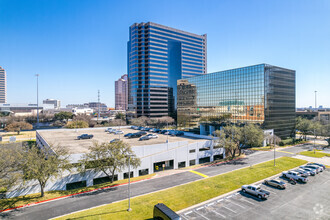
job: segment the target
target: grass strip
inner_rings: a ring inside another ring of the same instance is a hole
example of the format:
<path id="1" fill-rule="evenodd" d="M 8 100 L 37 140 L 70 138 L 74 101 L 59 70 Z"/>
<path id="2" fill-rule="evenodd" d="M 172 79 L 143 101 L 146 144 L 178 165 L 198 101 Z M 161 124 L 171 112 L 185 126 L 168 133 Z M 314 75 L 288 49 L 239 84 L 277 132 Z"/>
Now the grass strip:
<path id="1" fill-rule="evenodd" d="M 40 197 L 40 193 L 30 194 L 25 196 L 21 196 L 13 198 L 5 199 L 0 199 L 0 210 L 3 210 L 28 204 L 29 204 L 42 201 L 60 197 L 63 196 L 82 192 L 105 187 L 126 183 L 128 182 L 128 178 L 123 180 L 115 181 L 112 183 L 108 182 L 87 187 L 83 187 L 78 189 L 68 190 L 63 190 L 49 191 L 45 192 L 45 193 L 44 197 Z M 149 178 L 155 175 L 156 174 L 148 174 L 150 175 L 146 175 L 132 178 L 131 179 L 132 182 Z"/>
<path id="2" fill-rule="evenodd" d="M 311 157 L 319 158 L 323 158 L 322 157 L 326 156 L 330 157 L 330 154 L 328 153 L 319 152 L 317 149 L 314 154 L 314 151 L 303 151 L 298 154 Z"/>
<path id="3" fill-rule="evenodd" d="M 178 211 L 191 206 L 240 188 L 243 184 L 251 184 L 255 182 L 274 175 L 286 170 L 305 164 L 308 161 L 287 157 L 283 157 L 276 159 L 276 167 L 273 166 L 273 160 L 227 173 L 175 187 L 165 190 L 137 197 L 131 199 L 132 212 L 127 212 L 127 200 L 122 201 L 110 204 L 80 212 L 67 215 L 57 219 L 140 219 L 152 219 L 153 206 L 158 203 L 164 203 L 174 211 Z"/>

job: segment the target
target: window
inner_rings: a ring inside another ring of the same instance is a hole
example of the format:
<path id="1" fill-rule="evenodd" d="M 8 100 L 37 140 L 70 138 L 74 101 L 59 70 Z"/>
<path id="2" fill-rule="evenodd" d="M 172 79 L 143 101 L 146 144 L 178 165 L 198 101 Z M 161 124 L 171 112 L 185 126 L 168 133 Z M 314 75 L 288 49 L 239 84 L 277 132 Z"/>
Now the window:
<path id="1" fill-rule="evenodd" d="M 191 149 L 190 151 L 189 149 L 189 153 L 195 153 L 197 151 L 195 149 Z"/>

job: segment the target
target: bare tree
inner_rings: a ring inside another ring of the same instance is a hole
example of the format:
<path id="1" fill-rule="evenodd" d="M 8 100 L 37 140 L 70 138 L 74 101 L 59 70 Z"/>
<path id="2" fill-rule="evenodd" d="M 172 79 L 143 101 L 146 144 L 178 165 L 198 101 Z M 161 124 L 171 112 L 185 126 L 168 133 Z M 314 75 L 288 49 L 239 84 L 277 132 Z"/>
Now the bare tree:
<path id="1" fill-rule="evenodd" d="M 29 130 L 33 129 L 33 126 L 31 124 L 24 122 L 12 122 L 12 123 L 6 126 L 5 129 L 7 131 L 13 132 L 17 132 L 18 136 L 20 134 L 21 130 Z"/>

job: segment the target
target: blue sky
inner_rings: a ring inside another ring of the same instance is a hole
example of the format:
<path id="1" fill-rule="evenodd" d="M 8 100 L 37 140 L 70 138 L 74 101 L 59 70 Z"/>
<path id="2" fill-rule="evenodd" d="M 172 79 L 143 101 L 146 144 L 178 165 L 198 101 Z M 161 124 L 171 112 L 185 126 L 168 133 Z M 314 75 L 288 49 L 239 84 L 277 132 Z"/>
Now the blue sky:
<path id="1" fill-rule="evenodd" d="M 195 33 L 208 35 L 208 72 L 212 72 L 262 63 L 267 63 L 296 70 L 297 107 L 314 105 L 314 90 L 318 90 L 318 105 L 330 106 L 330 12 L 330 1 L 279 0 L 275 1 L 265 0 L 256 1 L 216 0 L 149 0 L 130 1 L 92 0 L 0 0 L 0 65 L 7 70 L 7 99 L 9 103 L 36 103 L 36 83 L 35 74 L 40 74 L 39 100 L 50 98 L 60 99 L 63 104 L 97 101 L 97 89 L 101 90 L 101 101 L 114 107 L 114 81 L 127 71 L 127 43 L 129 26 L 136 22 L 153 22 Z"/>

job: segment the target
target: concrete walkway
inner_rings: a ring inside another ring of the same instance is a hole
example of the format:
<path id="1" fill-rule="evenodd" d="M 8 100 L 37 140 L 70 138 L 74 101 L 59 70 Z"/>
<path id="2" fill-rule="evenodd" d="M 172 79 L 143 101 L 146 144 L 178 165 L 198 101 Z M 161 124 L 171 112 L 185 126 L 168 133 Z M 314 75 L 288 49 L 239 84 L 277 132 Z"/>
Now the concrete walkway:
<path id="1" fill-rule="evenodd" d="M 330 166 L 330 157 L 326 157 L 320 158 L 311 157 L 300 155 L 296 155 L 292 157 L 295 158 L 309 161 L 310 162 L 320 163 L 326 165 Z"/>

